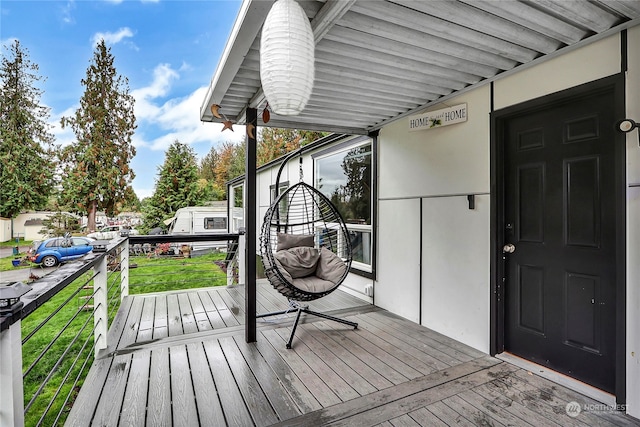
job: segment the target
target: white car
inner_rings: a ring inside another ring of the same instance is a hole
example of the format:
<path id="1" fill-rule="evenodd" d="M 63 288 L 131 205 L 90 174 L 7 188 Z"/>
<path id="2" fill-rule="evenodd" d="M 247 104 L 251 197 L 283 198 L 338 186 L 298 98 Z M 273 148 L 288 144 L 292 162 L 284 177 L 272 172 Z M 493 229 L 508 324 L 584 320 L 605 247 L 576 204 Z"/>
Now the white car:
<path id="1" fill-rule="evenodd" d="M 87 237 L 92 238 L 96 240 L 111 240 L 118 237 L 122 237 L 130 235 L 137 235 L 140 233 L 138 231 L 128 226 L 124 225 L 113 225 L 104 227 L 98 231 L 91 233 L 87 234 Z"/>

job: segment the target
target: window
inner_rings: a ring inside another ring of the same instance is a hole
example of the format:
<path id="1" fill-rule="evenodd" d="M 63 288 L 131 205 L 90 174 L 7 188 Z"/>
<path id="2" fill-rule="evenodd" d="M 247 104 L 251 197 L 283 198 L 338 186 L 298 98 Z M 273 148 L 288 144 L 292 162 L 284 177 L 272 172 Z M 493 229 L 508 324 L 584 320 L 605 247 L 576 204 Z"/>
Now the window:
<path id="1" fill-rule="evenodd" d="M 353 145 L 333 151 L 328 154 L 316 157 L 315 164 L 315 186 L 327 197 L 340 213 L 347 224 L 351 239 L 353 258 L 353 268 L 372 272 L 372 252 L 373 246 L 372 223 L 372 143 L 368 140 L 366 144 Z"/>
<path id="2" fill-rule="evenodd" d="M 280 195 L 289 188 L 289 182 L 287 181 L 285 182 L 280 182 L 278 188 L 279 186 L 278 196 Z M 276 197 L 275 190 L 275 184 L 271 184 L 273 185 L 270 185 L 270 204 L 274 204 L 272 203 L 275 202 Z"/>
<path id="3" fill-rule="evenodd" d="M 55 247 L 59 247 L 63 246 L 63 239 L 56 239 L 48 242 L 48 243 L 44 246 L 48 248 Z"/>
<path id="4" fill-rule="evenodd" d="M 205 217 L 204 220 L 204 228 L 207 230 L 227 230 L 227 217 Z"/>
<path id="5" fill-rule="evenodd" d="M 243 226 L 244 228 L 244 181 L 239 181 L 233 184 L 229 184 L 228 189 L 229 207 L 228 205 L 230 226 L 228 230 L 231 233 L 238 233 Z"/>
<path id="6" fill-rule="evenodd" d="M 280 201 L 279 208 L 279 220 L 284 223 L 288 222 L 287 221 L 288 201 L 287 197 Z M 278 197 L 284 193 L 289 187 L 289 182 L 287 181 L 285 182 L 280 182 L 278 186 Z M 273 205 L 276 199 L 276 187 L 273 183 L 270 187 L 270 205 Z"/>

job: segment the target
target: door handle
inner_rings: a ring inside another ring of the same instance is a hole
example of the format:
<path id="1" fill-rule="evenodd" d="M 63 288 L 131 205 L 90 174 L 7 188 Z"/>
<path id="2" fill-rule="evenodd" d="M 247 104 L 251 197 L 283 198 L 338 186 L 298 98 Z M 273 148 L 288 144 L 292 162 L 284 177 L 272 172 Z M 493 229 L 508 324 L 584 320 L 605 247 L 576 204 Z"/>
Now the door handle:
<path id="1" fill-rule="evenodd" d="M 516 248 L 514 244 L 508 243 L 510 244 L 505 244 L 503 247 L 503 252 L 506 253 L 511 253 L 515 252 Z"/>

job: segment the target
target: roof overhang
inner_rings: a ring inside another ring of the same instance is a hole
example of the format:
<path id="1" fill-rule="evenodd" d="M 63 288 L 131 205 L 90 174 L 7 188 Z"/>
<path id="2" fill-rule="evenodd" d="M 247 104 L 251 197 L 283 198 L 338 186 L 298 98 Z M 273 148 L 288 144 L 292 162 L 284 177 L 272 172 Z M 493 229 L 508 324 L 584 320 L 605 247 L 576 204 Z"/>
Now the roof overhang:
<path id="1" fill-rule="evenodd" d="M 270 127 L 326 131 L 349 134 L 366 134 L 402 117 L 416 113 L 472 89 L 616 33 L 640 23 L 640 0 L 533 0 L 529 1 L 509 0 L 392 0 L 299 0 L 310 20 L 316 43 L 315 81 L 312 96 L 304 111 L 297 116 L 279 116 L 271 112 Z M 234 123 L 245 124 L 247 108 L 263 109 L 267 105 L 260 83 L 259 52 L 261 28 L 274 0 L 244 0 L 200 111 L 200 119 L 205 122 L 221 122 L 210 111 L 211 104 L 218 104 L 222 113 Z M 258 116 L 258 126 L 265 125 Z"/>

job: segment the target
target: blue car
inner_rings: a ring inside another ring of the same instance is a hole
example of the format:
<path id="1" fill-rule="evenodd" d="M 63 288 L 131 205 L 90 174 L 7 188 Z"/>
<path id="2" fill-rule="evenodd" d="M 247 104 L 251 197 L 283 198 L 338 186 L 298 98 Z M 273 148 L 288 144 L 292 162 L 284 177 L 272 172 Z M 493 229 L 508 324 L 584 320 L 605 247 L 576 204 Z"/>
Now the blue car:
<path id="1" fill-rule="evenodd" d="M 35 242 L 33 247 L 30 250 L 31 254 L 29 258 L 31 262 L 41 264 L 46 267 L 54 267 L 60 263 L 78 258 L 92 251 L 93 247 L 92 244 L 94 240 L 86 237 L 58 237 L 45 240 L 41 242 Z"/>

